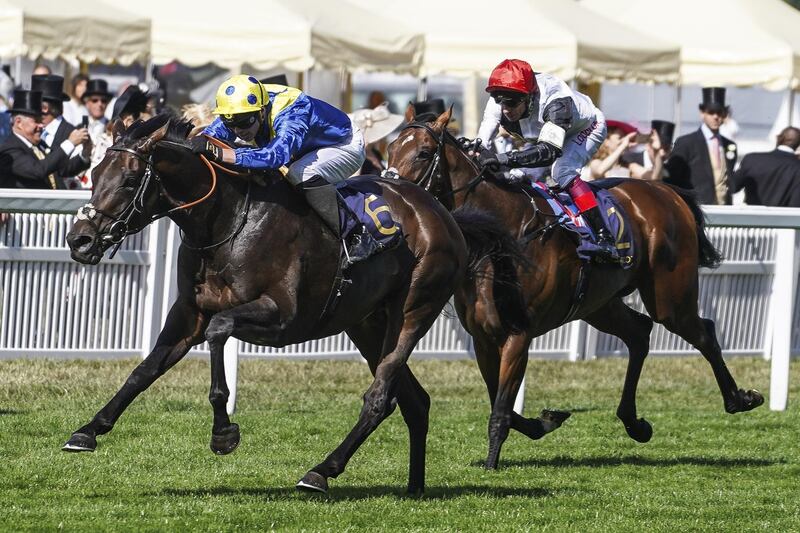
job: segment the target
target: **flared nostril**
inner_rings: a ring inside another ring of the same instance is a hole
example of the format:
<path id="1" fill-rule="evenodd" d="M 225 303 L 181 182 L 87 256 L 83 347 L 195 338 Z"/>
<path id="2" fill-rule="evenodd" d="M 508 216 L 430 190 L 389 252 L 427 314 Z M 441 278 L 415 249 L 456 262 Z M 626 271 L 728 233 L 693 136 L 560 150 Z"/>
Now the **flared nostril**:
<path id="1" fill-rule="evenodd" d="M 93 242 L 93 238 L 88 235 L 69 235 L 67 238 L 68 245 L 73 251 L 77 251 L 83 253 L 87 252 L 91 249 Z"/>

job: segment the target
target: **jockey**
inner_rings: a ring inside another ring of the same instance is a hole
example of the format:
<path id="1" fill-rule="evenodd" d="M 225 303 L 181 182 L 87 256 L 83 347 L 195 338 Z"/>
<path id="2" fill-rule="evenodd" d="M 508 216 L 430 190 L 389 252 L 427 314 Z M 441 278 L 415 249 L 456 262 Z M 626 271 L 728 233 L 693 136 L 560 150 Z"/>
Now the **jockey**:
<path id="1" fill-rule="evenodd" d="M 581 170 L 601 144 L 606 136 L 605 117 L 587 96 L 571 89 L 566 83 L 549 74 L 535 73 L 527 62 L 515 59 L 503 60 L 492 72 L 486 90 L 492 96 L 487 103 L 478 136 L 487 145 L 502 127 L 512 138 L 525 144 L 520 151 L 496 154 L 487 150 L 479 153 L 479 161 L 484 165 L 512 168 L 508 175 L 511 181 L 524 179 L 526 169 L 552 166 L 550 173 L 561 189 L 569 193 L 597 237 L 600 254 L 604 259 L 612 260 L 618 256 L 614 239 L 605 225 L 594 192 L 580 177 Z"/>
<path id="2" fill-rule="evenodd" d="M 295 88 L 272 84 L 264 85 L 253 76 L 236 75 L 223 82 L 216 93 L 216 107 L 212 112 L 219 116 L 199 135 L 191 140 L 193 151 L 213 160 L 251 169 L 278 169 L 283 166 L 288 167 L 286 179 L 303 194 L 308 203 L 340 241 L 339 196 L 335 184 L 355 174 L 365 160 L 365 147 L 362 133 L 346 114 L 327 103 L 309 96 Z M 364 260 L 380 248 L 367 231 L 348 249 L 349 263 Z M 222 148 L 212 144 L 204 135 L 218 139 L 239 146 L 235 148 Z"/>

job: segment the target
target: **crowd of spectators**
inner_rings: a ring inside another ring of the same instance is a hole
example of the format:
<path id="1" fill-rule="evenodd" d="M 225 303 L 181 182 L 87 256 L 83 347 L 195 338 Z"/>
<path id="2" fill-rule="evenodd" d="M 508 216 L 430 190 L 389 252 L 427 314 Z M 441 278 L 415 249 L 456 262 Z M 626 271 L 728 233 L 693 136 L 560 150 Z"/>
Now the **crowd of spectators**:
<path id="1" fill-rule="evenodd" d="M 137 119 L 145 119 L 160 111 L 164 96 L 161 91 L 150 91 L 147 86 L 128 85 L 113 94 L 106 80 L 78 74 L 67 82 L 44 65 L 38 65 L 28 84 L 15 85 L 6 67 L 0 73 L 0 187 L 53 188 L 92 188 L 91 171 L 103 159 L 106 150 L 113 142 L 111 123 L 118 118 L 128 125 Z M 789 127 L 780 133 L 775 151 L 749 154 L 740 162 L 734 137 L 738 128 L 725 101 L 725 88 L 703 88 L 703 99 L 699 106 L 701 125 L 698 130 L 673 140 L 675 124 L 664 120 L 652 120 L 649 131 L 641 131 L 626 122 L 607 119 L 608 135 L 583 172 L 583 179 L 590 180 L 611 177 L 628 177 L 649 180 L 660 180 L 694 190 L 703 204 L 730 204 L 733 193 L 744 190 L 745 204 L 800 207 L 800 129 Z M 361 172 L 378 173 L 385 168 L 387 136 L 402 123 L 402 116 L 390 112 L 383 93 L 374 92 L 366 109 L 358 110 L 351 115 L 364 131 L 370 130 L 369 156 Z M 190 104 L 182 109 L 183 117 L 193 121 L 198 132 L 213 119 L 208 104 Z M 501 128 L 491 145 L 498 153 L 516 149 L 513 136 L 504 133 Z M 441 109 L 443 102 L 434 100 L 414 104 L 421 110 L 433 102 Z M 268 83 L 285 83 L 285 77 L 262 80 Z"/>

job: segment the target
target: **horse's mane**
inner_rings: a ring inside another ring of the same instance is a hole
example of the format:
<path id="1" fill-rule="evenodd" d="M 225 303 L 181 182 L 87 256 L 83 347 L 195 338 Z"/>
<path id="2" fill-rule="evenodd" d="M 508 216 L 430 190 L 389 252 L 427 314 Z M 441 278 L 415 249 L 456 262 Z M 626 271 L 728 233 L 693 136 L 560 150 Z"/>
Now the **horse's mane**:
<path id="1" fill-rule="evenodd" d="M 184 144 L 189 133 L 191 132 L 193 125 L 191 121 L 185 120 L 171 113 L 161 113 L 145 121 L 137 120 L 126 129 L 121 140 L 125 142 L 139 140 L 148 137 L 166 124 L 167 130 L 164 139 L 173 142 Z"/>

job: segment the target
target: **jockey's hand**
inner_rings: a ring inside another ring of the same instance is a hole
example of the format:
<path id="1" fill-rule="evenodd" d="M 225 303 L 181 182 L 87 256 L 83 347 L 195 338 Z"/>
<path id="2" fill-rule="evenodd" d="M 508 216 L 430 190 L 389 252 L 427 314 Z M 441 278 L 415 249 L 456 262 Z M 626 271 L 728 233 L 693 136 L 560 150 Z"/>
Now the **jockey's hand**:
<path id="1" fill-rule="evenodd" d="M 219 162 L 219 163 L 223 162 L 223 148 L 215 145 L 209 139 L 202 135 L 199 135 L 191 139 L 190 143 L 191 143 L 192 152 L 198 155 L 202 155 L 211 161 Z"/>
<path id="2" fill-rule="evenodd" d="M 505 154 L 497 154 L 489 150 L 481 150 L 478 154 L 478 162 L 483 167 L 487 167 L 493 171 L 497 171 L 508 164 L 508 156 Z"/>

